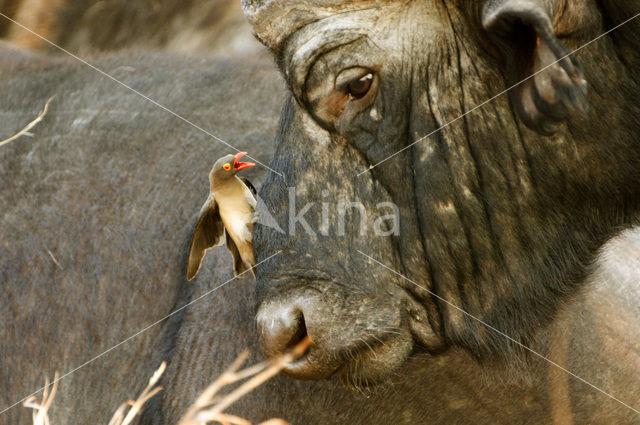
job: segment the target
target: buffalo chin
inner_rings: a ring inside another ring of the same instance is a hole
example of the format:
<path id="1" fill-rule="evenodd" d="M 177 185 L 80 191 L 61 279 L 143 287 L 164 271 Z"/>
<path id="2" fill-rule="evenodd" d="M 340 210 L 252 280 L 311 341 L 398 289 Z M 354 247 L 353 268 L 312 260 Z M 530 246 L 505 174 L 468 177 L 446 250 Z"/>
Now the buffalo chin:
<path id="1" fill-rule="evenodd" d="M 378 341 L 374 344 L 369 341 L 353 353 L 348 353 L 343 364 L 336 372 L 336 374 L 342 383 L 346 386 L 358 388 L 372 386 L 384 383 L 398 370 L 403 366 L 413 351 L 414 345 L 411 339 L 404 336 L 406 335 L 401 335 L 396 338 Z"/>
<path id="2" fill-rule="evenodd" d="M 284 369 L 284 373 L 297 379 L 310 380 L 329 379 L 335 375 L 346 386 L 355 388 L 372 386 L 384 383 L 398 370 L 403 366 L 414 350 L 414 343 L 408 330 L 400 330 L 393 334 L 385 333 L 376 335 L 372 334 L 361 338 L 349 348 L 344 348 L 330 353 L 317 346 L 312 345 L 307 353 L 296 361 L 287 365 Z"/>

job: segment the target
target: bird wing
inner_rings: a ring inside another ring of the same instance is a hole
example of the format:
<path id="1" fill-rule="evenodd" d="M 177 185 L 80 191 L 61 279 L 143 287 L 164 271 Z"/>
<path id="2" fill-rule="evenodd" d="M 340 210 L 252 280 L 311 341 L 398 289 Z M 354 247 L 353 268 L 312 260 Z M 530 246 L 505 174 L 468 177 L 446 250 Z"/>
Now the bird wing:
<path id="1" fill-rule="evenodd" d="M 219 213 L 219 209 L 215 199 L 211 194 L 201 209 L 198 220 L 195 227 L 191 242 L 188 260 L 187 275 L 188 281 L 194 278 L 199 269 L 206 250 L 207 249 L 222 243 L 221 237 L 224 232 L 224 227 Z"/>
<path id="2" fill-rule="evenodd" d="M 250 190 L 254 196 L 257 195 L 257 191 L 253 184 L 248 179 L 244 177 L 240 177 L 240 179 Z"/>
<path id="3" fill-rule="evenodd" d="M 241 177 L 240 178 L 240 179 L 249 190 L 245 195 L 247 201 L 251 207 L 255 209 L 257 202 L 256 200 L 257 192 L 256 188 L 253 185 L 247 178 Z"/>
<path id="4" fill-rule="evenodd" d="M 232 255 L 234 264 L 234 274 L 239 278 L 244 278 L 247 274 L 241 274 L 250 268 L 244 262 L 238 249 L 235 243 L 225 228 L 226 245 L 228 249 Z M 255 278 L 255 272 L 254 275 Z"/>

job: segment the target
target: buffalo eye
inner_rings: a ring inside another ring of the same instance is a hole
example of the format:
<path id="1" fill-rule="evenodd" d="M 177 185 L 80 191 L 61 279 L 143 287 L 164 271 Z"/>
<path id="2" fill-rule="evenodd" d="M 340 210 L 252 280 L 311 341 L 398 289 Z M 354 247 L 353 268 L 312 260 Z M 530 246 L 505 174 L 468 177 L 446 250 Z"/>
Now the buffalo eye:
<path id="1" fill-rule="evenodd" d="M 367 97 L 375 83 L 377 78 L 375 73 L 371 69 L 360 67 L 352 67 L 342 71 L 336 76 L 335 83 L 335 87 L 336 91 L 342 93 L 350 99 L 348 100 L 359 100 Z"/>
<path id="2" fill-rule="evenodd" d="M 303 104 L 305 108 L 321 126 L 330 131 L 336 131 L 343 134 L 350 128 L 353 120 L 373 104 L 377 97 L 380 84 L 379 67 L 373 67 L 354 66 L 333 71 L 327 63 L 332 64 L 328 59 L 315 65 L 306 77 L 304 91 L 301 95 Z"/>
<path id="3" fill-rule="evenodd" d="M 369 68 L 357 66 L 341 70 L 335 78 L 333 87 L 329 87 L 327 92 L 318 91 L 316 99 L 310 103 L 311 111 L 318 121 L 329 129 L 344 130 L 348 128 L 353 118 L 373 104 L 377 95 L 379 83 L 379 78 L 376 72 Z"/>
<path id="4" fill-rule="evenodd" d="M 356 99 L 359 99 L 365 96 L 369 90 L 372 84 L 373 80 L 373 73 L 367 73 L 366 75 L 356 80 L 349 82 L 347 86 L 347 91 L 350 96 Z"/>

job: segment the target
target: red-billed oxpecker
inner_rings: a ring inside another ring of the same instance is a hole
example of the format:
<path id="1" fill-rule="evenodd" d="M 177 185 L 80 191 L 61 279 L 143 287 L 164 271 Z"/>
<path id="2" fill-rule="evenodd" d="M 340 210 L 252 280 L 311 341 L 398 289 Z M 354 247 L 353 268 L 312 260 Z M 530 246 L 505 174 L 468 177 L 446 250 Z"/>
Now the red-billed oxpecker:
<path id="1" fill-rule="evenodd" d="M 238 162 L 247 152 L 239 152 L 238 154 L 225 156 L 216 161 L 209 174 L 210 188 L 209 196 L 201 209 L 191 242 L 187 270 L 187 279 L 191 280 L 198 273 L 206 249 L 222 244 L 222 236 L 225 235 L 227 249 L 231 252 L 234 262 L 234 272 L 236 276 L 244 277 L 243 273 L 255 265 L 252 243 L 254 215 L 256 206 L 255 189 L 247 179 L 236 177 L 237 171 L 256 165 L 250 162 Z"/>

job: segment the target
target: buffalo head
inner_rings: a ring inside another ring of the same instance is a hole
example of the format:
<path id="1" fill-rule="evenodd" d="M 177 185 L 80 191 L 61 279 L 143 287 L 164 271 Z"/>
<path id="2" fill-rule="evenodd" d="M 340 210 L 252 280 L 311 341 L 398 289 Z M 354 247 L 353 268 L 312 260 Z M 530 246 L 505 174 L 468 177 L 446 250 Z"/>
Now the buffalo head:
<path id="1" fill-rule="evenodd" d="M 242 6 L 258 37 L 273 52 L 293 95 L 283 109 L 275 156 L 271 166 L 287 176 L 270 175 L 259 193 L 286 231 L 257 225 L 254 244 L 259 261 L 279 249 L 283 253 L 259 267 L 257 325 L 267 354 L 278 354 L 308 333 L 314 343 L 306 356 L 287 370 L 299 378 L 319 378 L 337 374 L 349 383 L 363 384 L 384 379 L 416 351 L 437 352 L 453 345 L 464 347 L 479 358 L 510 353 L 515 341 L 525 343 L 578 291 L 600 246 L 636 218 L 640 196 L 640 163 L 637 54 L 623 38 L 610 35 L 572 55 L 567 54 L 603 33 L 611 16 L 625 15 L 612 4 L 600 9 L 588 1 L 533 0 L 457 1 L 245 1 Z M 397 218 L 379 205 L 395 205 Z"/>

